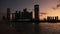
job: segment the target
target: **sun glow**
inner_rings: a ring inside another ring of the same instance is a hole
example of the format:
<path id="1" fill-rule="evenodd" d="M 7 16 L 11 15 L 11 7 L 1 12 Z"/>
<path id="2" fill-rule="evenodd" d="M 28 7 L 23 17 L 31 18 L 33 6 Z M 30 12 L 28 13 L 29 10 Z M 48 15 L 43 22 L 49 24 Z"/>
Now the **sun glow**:
<path id="1" fill-rule="evenodd" d="M 47 18 L 47 16 L 58 16 L 60 21 L 60 8 L 59 8 L 55 10 L 50 10 L 48 13 L 48 14 L 40 16 L 40 19 Z"/>

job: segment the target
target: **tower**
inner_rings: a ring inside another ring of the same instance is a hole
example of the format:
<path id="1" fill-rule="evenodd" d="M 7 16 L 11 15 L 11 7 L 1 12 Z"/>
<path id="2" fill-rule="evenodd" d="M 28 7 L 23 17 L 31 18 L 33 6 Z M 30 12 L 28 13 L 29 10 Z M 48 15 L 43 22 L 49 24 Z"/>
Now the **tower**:
<path id="1" fill-rule="evenodd" d="M 10 8 L 7 8 L 7 19 L 10 20 Z"/>
<path id="2" fill-rule="evenodd" d="M 39 20 L 39 5 L 37 4 L 35 6 L 34 4 L 34 9 L 35 15 L 34 13 L 35 17 L 35 20 Z"/>

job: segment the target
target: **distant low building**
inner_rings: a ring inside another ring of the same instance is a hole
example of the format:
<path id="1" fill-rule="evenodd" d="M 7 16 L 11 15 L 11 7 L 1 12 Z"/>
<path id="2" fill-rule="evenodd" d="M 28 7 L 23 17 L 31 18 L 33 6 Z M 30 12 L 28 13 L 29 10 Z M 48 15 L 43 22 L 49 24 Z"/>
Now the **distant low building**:
<path id="1" fill-rule="evenodd" d="M 47 20 L 50 21 L 54 20 L 57 21 L 58 20 L 58 16 L 47 16 Z"/>
<path id="2" fill-rule="evenodd" d="M 4 16 L 1 18 L 4 20 L 7 18 Z"/>

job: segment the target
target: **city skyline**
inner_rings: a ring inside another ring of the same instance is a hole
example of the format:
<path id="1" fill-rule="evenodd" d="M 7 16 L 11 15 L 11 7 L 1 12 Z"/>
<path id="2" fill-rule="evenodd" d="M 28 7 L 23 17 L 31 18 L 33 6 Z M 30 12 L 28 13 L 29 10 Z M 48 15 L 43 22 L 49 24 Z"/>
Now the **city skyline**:
<path id="1" fill-rule="evenodd" d="M 6 8 L 11 8 L 12 10 L 10 11 L 14 12 L 15 10 L 19 10 L 17 11 L 22 10 L 25 8 L 29 9 L 27 10 L 34 11 L 33 8 L 34 10 L 33 6 L 37 3 L 34 3 L 35 0 L 8 0 L 4 1 L 6 0 L 2 0 L 0 1 L 1 3 L 0 4 L 1 4 L 0 8 L 1 6 L 0 11 L 0 15 L 3 15 L 1 14 L 5 15 L 6 11 Z M 40 9 L 39 9 L 41 13 L 38 13 L 43 15 L 39 16 L 41 15 L 38 16 L 44 18 L 47 16 L 59 16 L 60 19 L 60 13 L 59 2 L 58 1 L 60 0 L 39 0 L 37 4 L 39 4 L 40 8 L 39 6 Z M 57 6 L 57 7 L 56 8 L 56 6 Z M 30 10 L 30 9 L 31 9 L 32 10 Z"/>

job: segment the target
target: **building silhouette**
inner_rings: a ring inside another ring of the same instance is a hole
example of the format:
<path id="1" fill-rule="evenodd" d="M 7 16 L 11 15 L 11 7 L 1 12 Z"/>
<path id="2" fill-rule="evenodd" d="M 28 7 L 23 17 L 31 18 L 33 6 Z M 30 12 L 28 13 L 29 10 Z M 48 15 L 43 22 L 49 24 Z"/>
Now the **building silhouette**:
<path id="1" fill-rule="evenodd" d="M 47 21 L 58 21 L 58 16 L 47 16 Z"/>
<path id="2" fill-rule="evenodd" d="M 59 21 L 58 20 L 58 16 L 55 16 L 55 20 Z"/>
<path id="3" fill-rule="evenodd" d="M 15 13 L 9 13 L 11 12 L 9 7 L 8 9 L 7 7 L 7 18 L 9 21 L 11 17 L 13 21 L 14 20 L 22 20 L 26 19 L 33 20 L 33 19 L 32 15 L 33 17 L 33 13 L 32 12 L 28 12 L 27 9 L 28 8 L 23 9 L 22 13 L 21 11 L 15 11 Z M 34 6 L 34 11 L 35 19 L 34 20 L 37 21 L 39 20 L 39 5 L 37 4 L 35 5 Z M 10 16 L 11 15 L 13 16 Z"/>
<path id="4" fill-rule="evenodd" d="M 19 14 L 17 10 L 15 13 L 15 20 L 19 19 Z"/>
<path id="5" fill-rule="evenodd" d="M 4 15 L 2 18 L 4 21 L 6 19 Z"/>
<path id="6" fill-rule="evenodd" d="M 22 15 L 23 19 L 32 19 L 32 12 L 28 12 L 26 7 L 25 9 L 23 9 Z"/>
<path id="7" fill-rule="evenodd" d="M 13 21 L 15 18 L 15 13 L 11 13 L 12 15 L 11 19 L 12 18 L 11 20 Z"/>
<path id="8" fill-rule="evenodd" d="M 7 20 L 10 20 L 10 8 L 7 8 Z"/>
<path id="9" fill-rule="evenodd" d="M 34 6 L 34 14 L 35 12 L 34 16 L 35 14 L 35 20 L 39 20 L 39 5 L 37 4 L 35 5 Z"/>
<path id="10" fill-rule="evenodd" d="M 32 12 L 28 12 L 26 7 L 24 10 L 23 8 L 23 12 L 19 11 L 15 11 L 15 13 L 10 13 L 10 8 L 7 8 L 7 18 L 8 20 L 12 19 L 12 21 L 16 20 L 15 21 L 19 20 L 23 21 L 21 20 L 28 20 L 26 19 L 31 20 L 34 18 L 32 16 Z"/>

